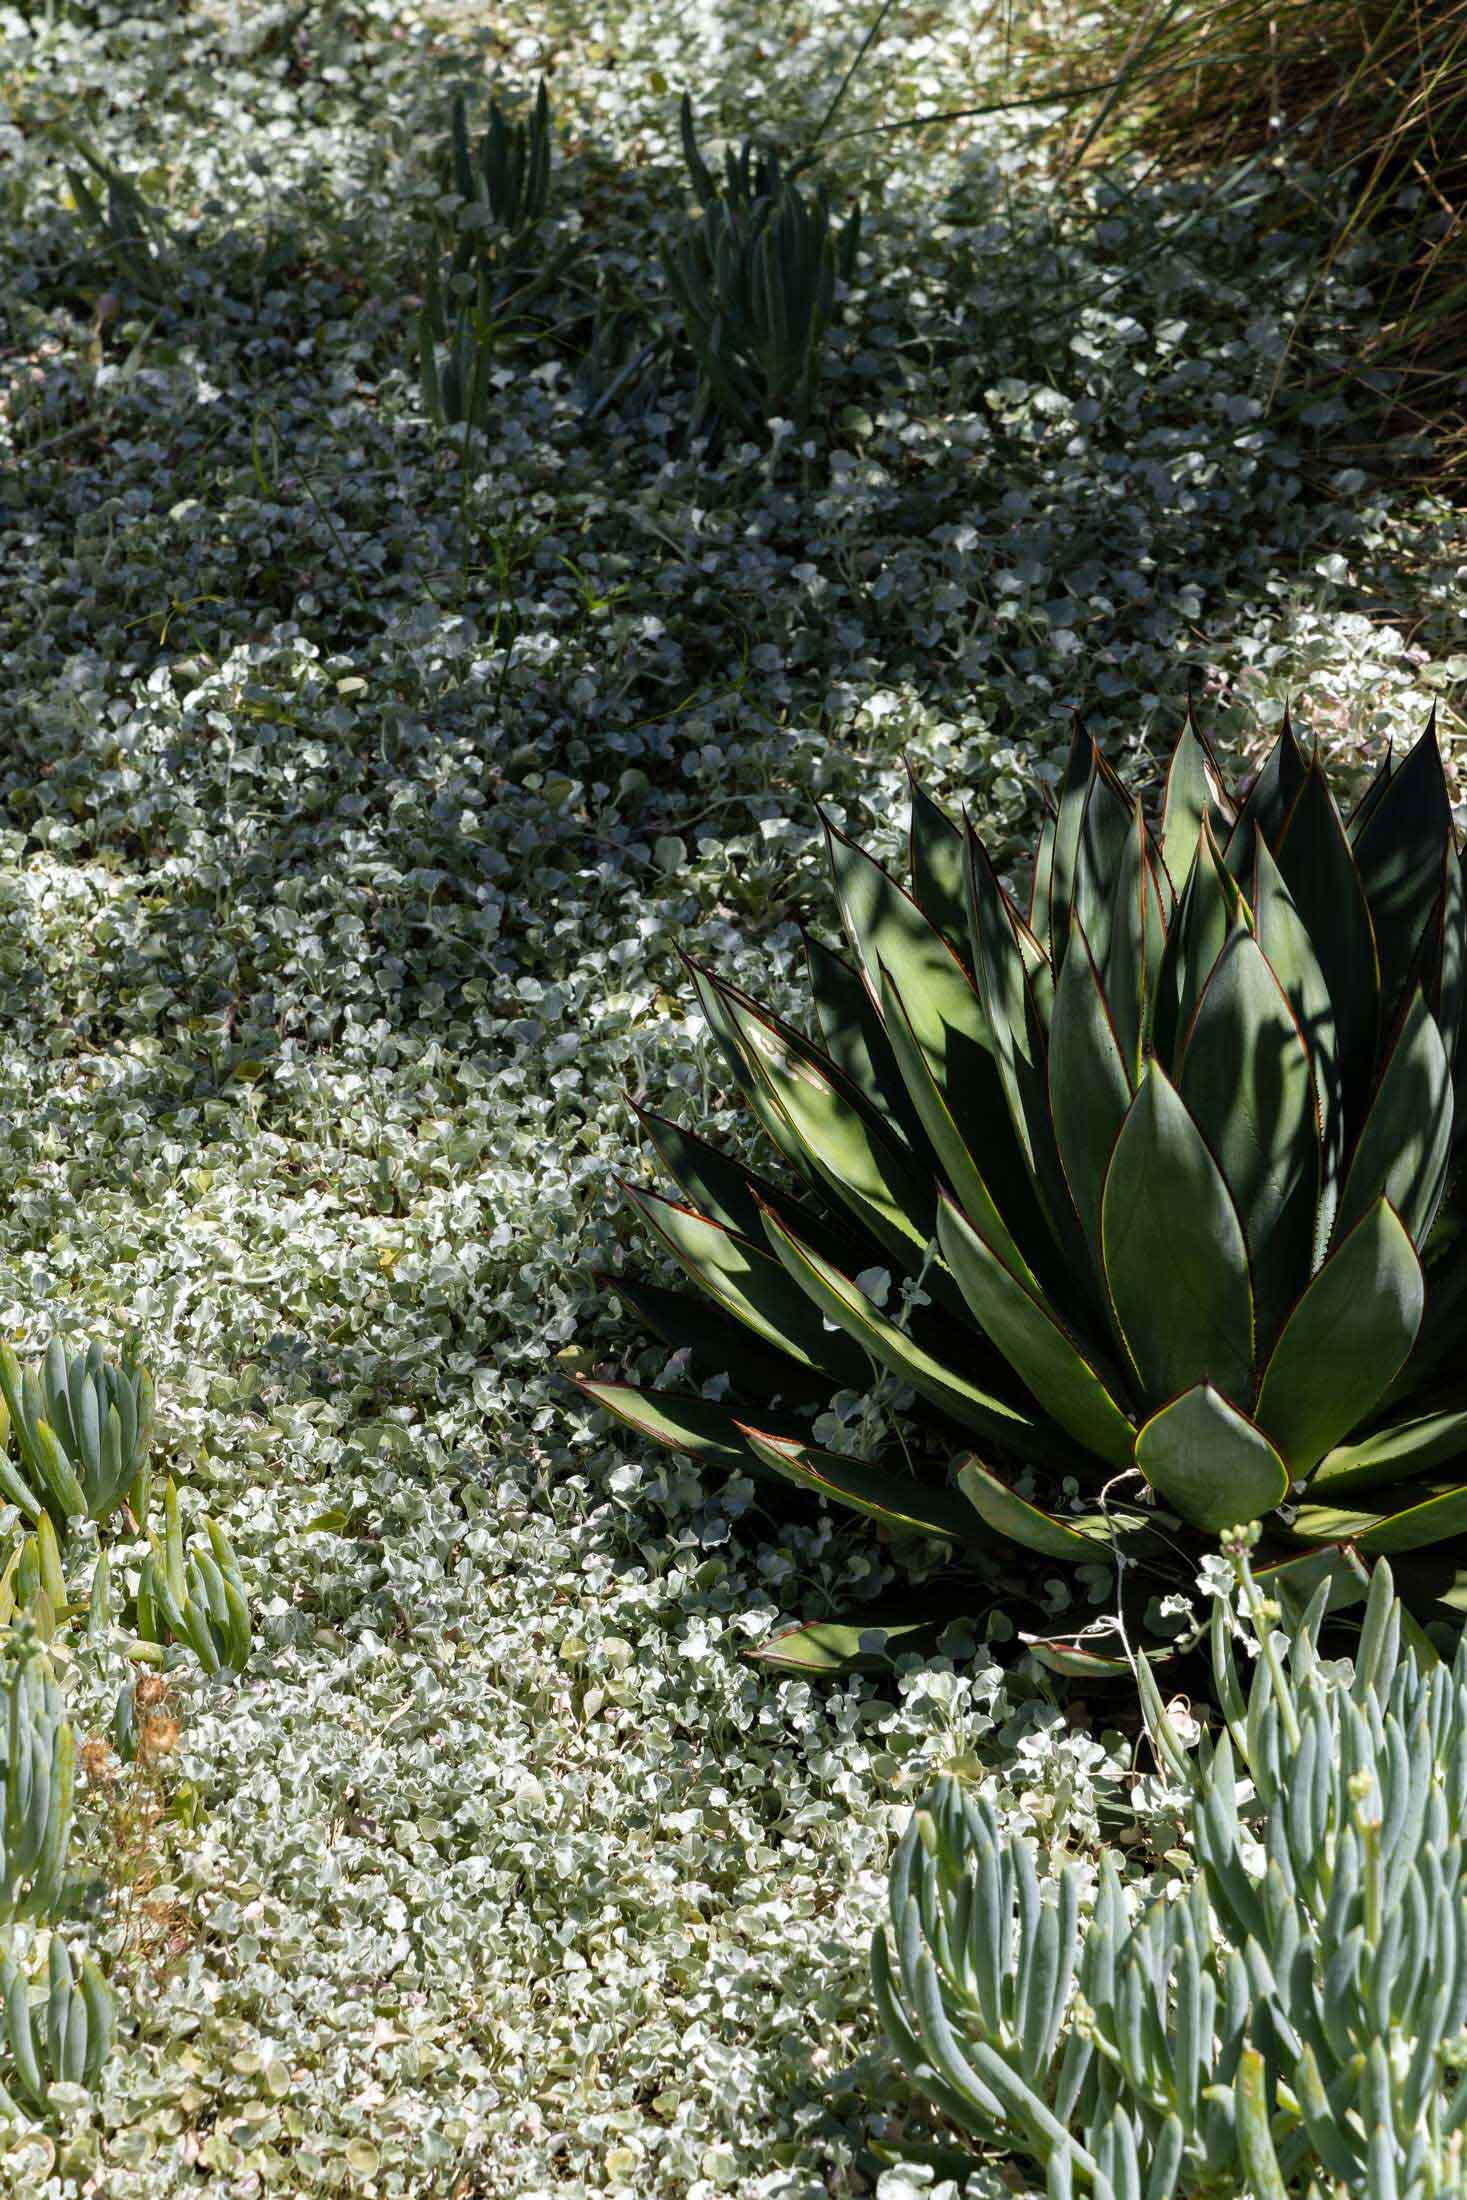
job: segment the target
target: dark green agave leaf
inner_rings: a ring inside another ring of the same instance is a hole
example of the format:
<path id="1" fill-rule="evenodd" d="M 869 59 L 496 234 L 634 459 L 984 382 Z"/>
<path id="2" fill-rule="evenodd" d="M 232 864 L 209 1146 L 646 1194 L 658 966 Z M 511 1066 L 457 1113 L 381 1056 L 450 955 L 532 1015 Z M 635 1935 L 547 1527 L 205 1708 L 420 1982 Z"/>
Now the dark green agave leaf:
<path id="1" fill-rule="evenodd" d="M 1033 923 L 1036 933 L 1048 945 L 1052 961 L 1059 964 L 1067 949 L 1084 817 L 1090 784 L 1096 769 L 1097 751 L 1092 737 L 1084 733 L 1077 722 L 1060 791 L 1043 878 L 1037 868 Z"/>
<path id="2" fill-rule="evenodd" d="M 1098 966 L 1109 976 L 1112 931 L 1118 920 L 1115 888 L 1134 850 L 1134 806 L 1115 774 L 1096 753 L 1082 815 L 1070 913 L 1080 921 Z M 1065 952 L 1070 941 L 1066 931 Z"/>
<path id="3" fill-rule="evenodd" d="M 1021 1633 L 1020 1640 L 1040 1664 L 1062 1677 L 1090 1682 L 1130 1677 L 1134 1670 L 1133 1655 L 1142 1655 L 1149 1666 L 1165 1665 L 1178 1655 L 1174 1648 L 1151 1646 L 1129 1652 L 1117 1629 L 1098 1627 L 1084 1637 L 1076 1635 L 1044 1637 Z"/>
<path id="4" fill-rule="evenodd" d="M 1102 1376 L 1053 1311 L 1011 1274 L 953 1202 L 944 1197 L 939 1204 L 938 1241 L 983 1334 L 1001 1351 L 1047 1416 L 1090 1452 L 1120 1468 L 1129 1467 L 1135 1429 Z"/>
<path id="5" fill-rule="evenodd" d="M 1291 718 L 1286 708 L 1280 733 L 1249 791 L 1226 844 L 1226 862 L 1235 879 L 1241 883 L 1252 867 L 1254 833 L 1259 835 L 1271 846 L 1276 846 L 1302 789 L 1310 767 L 1292 729 Z"/>
<path id="6" fill-rule="evenodd" d="M 1271 1436 L 1295 1480 L 1310 1474 L 1330 1450 L 1376 1406 L 1408 1354 L 1420 1328 L 1425 1301 L 1425 1279 L 1411 1239 L 1388 1200 L 1381 1197 L 1352 1230 L 1312 1280 L 1285 1325 L 1265 1371 L 1256 1411 L 1259 1424 Z"/>
<path id="7" fill-rule="evenodd" d="M 889 1671 L 898 1657 L 913 1655 L 925 1659 L 935 1654 L 954 1616 L 948 1616 L 883 1623 L 873 1620 L 862 1623 L 815 1621 L 786 1628 L 745 1654 L 752 1663 L 799 1677 L 833 1679 L 855 1672 Z"/>
<path id="8" fill-rule="evenodd" d="M 1348 1542 L 1366 1556 L 1386 1555 L 1429 1547 L 1467 1531 L 1467 1485 L 1441 1484 L 1417 1493 L 1412 1504 L 1394 1513 L 1333 1508 L 1319 1503 L 1300 1506 L 1292 1531 L 1303 1540 L 1314 1542 Z"/>
<path id="9" fill-rule="evenodd" d="M 1057 1516 L 1024 1499 L 983 1463 L 970 1455 L 958 1468 L 957 1483 L 984 1521 L 997 1533 L 1044 1556 L 1073 1563 L 1095 1561 L 1133 1540 L 1140 1517 L 1127 1509 L 1112 1518 L 1099 1513 Z"/>
<path id="10" fill-rule="evenodd" d="M 1180 1050 L 1189 1030 L 1204 985 L 1230 937 L 1239 929 L 1251 929 L 1251 915 L 1240 889 L 1222 861 L 1208 825 L 1204 821 L 1194 861 L 1181 890 L 1160 959 L 1151 1022 L 1152 1049 L 1160 1061 L 1174 1075 Z"/>
<path id="11" fill-rule="evenodd" d="M 638 1433 L 695 1458 L 733 1470 L 748 1471 L 754 1455 L 735 1428 L 731 1408 L 686 1394 L 644 1391 L 630 1384 L 574 1376 L 567 1378 L 591 1402 L 608 1410 Z"/>
<path id="12" fill-rule="evenodd" d="M 902 1030 L 886 1027 L 903 1101 L 924 1126 L 924 1152 L 947 1116 L 971 1155 L 982 1151 L 984 1176 L 1005 1178 L 1026 1195 L 1015 1200 L 1020 1224 L 1034 1213 L 984 1007 L 965 967 L 918 906 L 874 862 L 825 821 L 830 861 L 843 921 L 858 957 L 870 1000 L 882 1005 L 884 985 L 893 987 L 901 1000 Z M 930 1101 L 934 1089 L 942 1098 L 936 1123 Z"/>
<path id="13" fill-rule="evenodd" d="M 962 1372 L 943 1363 L 883 1315 L 852 1280 L 821 1258 L 772 1215 L 765 1216 L 766 1235 L 790 1278 L 798 1284 L 812 1310 L 836 1325 L 842 1339 L 865 1351 L 871 1363 L 889 1370 L 928 1398 L 961 1425 L 1023 1448 L 1034 1445 L 1041 1455 L 1053 1456 L 1054 1444 L 1040 1421 L 969 1380 Z"/>
<path id="14" fill-rule="evenodd" d="M 968 1111 L 961 1126 L 952 1113 L 950 1096 L 932 1070 L 930 1059 L 919 1043 L 900 990 L 884 964 L 879 969 L 881 1011 L 897 1061 L 942 1170 L 960 1202 L 1015 1275 L 1033 1284 L 1032 1258 L 1042 1260 L 1052 1248 L 1020 1162 L 1002 1094 L 995 1081 L 993 1091 L 999 1116 L 995 1137 L 987 1137 Z M 1022 1233 L 1022 1240 L 1000 1212 L 989 1180 L 1003 1185 L 1005 1199 Z M 975 1154 L 983 1152 L 990 1166 L 981 1169 Z"/>
<path id="15" fill-rule="evenodd" d="M 705 1295 L 672 1290 L 623 1274 L 603 1274 L 599 1279 L 675 1350 L 688 1349 L 703 1378 L 727 1375 L 738 1397 L 814 1401 L 828 1395 L 829 1379 L 755 1337 L 746 1326 L 722 1314 Z"/>
<path id="16" fill-rule="evenodd" d="M 633 1186 L 624 1186 L 625 1193 L 675 1258 L 725 1312 L 755 1331 L 765 1342 L 810 1367 L 820 1369 L 841 1386 L 865 1387 L 868 1371 L 864 1355 L 849 1339 L 829 1329 L 812 1303 L 767 1251 L 676 1202 Z"/>
<path id="17" fill-rule="evenodd" d="M 904 1265 L 920 1266 L 931 1237 L 934 1193 L 931 1176 L 889 1125 L 824 1056 L 754 1004 L 730 993 L 725 1002 L 752 1072 L 819 1182 Z"/>
<path id="18" fill-rule="evenodd" d="M 969 1083 L 993 1079 L 993 1041 L 979 996 L 961 960 L 915 902 L 882 868 L 822 816 L 831 870 L 843 923 L 873 1001 L 879 993 L 879 968 L 887 968 L 902 991 L 915 1032 L 937 1078 L 952 1087 L 954 1112 L 963 1113 Z"/>
<path id="19" fill-rule="evenodd" d="M 1395 768 L 1393 744 L 1389 742 L 1355 810 L 1348 821 L 1348 830 L 1352 845 L 1357 841 L 1390 784 Z M 1433 724 L 1436 710 L 1433 705 Z"/>
<path id="20" fill-rule="evenodd" d="M 1056 1247 L 1071 1261 L 1083 1256 L 1083 1241 L 1062 1172 L 1049 1113 L 1045 1037 L 1018 934 L 1016 917 L 986 852 L 971 831 L 967 841 L 969 912 L 978 981 L 1015 1132 Z"/>
<path id="21" fill-rule="evenodd" d="M 1377 795 L 1363 819 L 1357 817 L 1351 838 L 1376 937 L 1385 1014 L 1389 1016 L 1416 958 L 1417 949 L 1442 890 L 1444 867 L 1455 853 L 1454 825 L 1433 715 L 1428 728 Z"/>
<path id="22" fill-rule="evenodd" d="M 635 1101 L 631 1103 L 663 1166 L 690 1205 L 724 1227 L 756 1239 L 760 1233 L 760 1204 L 773 1202 L 799 1216 L 803 1227 L 818 1226 L 809 1211 L 736 1157 L 721 1151 L 699 1136 Z"/>
<path id="23" fill-rule="evenodd" d="M 1392 1411 L 1400 1402 L 1423 1395 L 1428 1385 L 1439 1380 L 1442 1366 L 1462 1351 L 1462 1340 L 1467 1331 L 1467 1231 L 1462 1232 L 1427 1266 L 1428 1284 L 1426 1309 L 1416 1346 L 1381 1404 Z M 1459 1129 L 1461 1117 L 1467 1110 L 1458 1110 Z"/>
<path id="24" fill-rule="evenodd" d="M 777 1436 L 740 1421 L 738 1430 L 762 1465 L 817 1494 L 869 1516 L 890 1530 L 929 1535 L 964 1544 L 979 1544 L 985 1540 L 969 1506 L 954 1490 L 917 1481 L 910 1473 L 898 1474 L 797 1439 Z"/>
<path id="25" fill-rule="evenodd" d="M 1401 1496 L 1400 1485 L 1445 1466 L 1455 1466 L 1467 1456 L 1467 1404 L 1458 1404 L 1391 1423 L 1355 1442 L 1336 1446 L 1324 1459 L 1311 1480 L 1311 1489 L 1322 1497 L 1342 1498 L 1395 1485 L 1394 1495 Z"/>
<path id="26" fill-rule="evenodd" d="M 1171 891 L 1138 803 L 1114 884 L 1108 947 L 1103 963 L 1097 963 L 1130 1081 L 1139 1077 L 1143 1047 L 1155 1012 Z"/>
<path id="27" fill-rule="evenodd" d="M 881 1017 L 858 971 L 845 959 L 807 934 L 804 940 L 812 993 L 821 1035 L 831 1061 L 928 1166 L 935 1164 L 917 1113 L 913 1108 Z"/>
<path id="28" fill-rule="evenodd" d="M 1106 1179 L 1102 1208 L 1102 1241 L 1105 1272 L 1119 1332 L 1146 1393 L 1172 1398 L 1208 1377 L 1234 1395 L 1249 1396 L 1253 1352 L 1253 1300 L 1243 1230 L 1227 1184 L 1183 1102 L 1159 1065 L 1151 1061 L 1121 1128 Z"/>
<path id="29" fill-rule="evenodd" d="M 1227 1182 L 1258 1279 L 1278 1265 L 1295 1286 L 1308 1271 L 1321 1166 L 1321 1140 L 1311 1060 L 1293 1010 L 1255 938 L 1236 930 L 1226 943 L 1206 983 L 1183 1046 L 1176 1088 Z M 1280 1223 L 1303 1179 L 1308 1197 L 1298 1245 L 1280 1244 Z"/>
<path id="30" fill-rule="evenodd" d="M 1371 1572 L 1359 1554 L 1348 1545 L 1329 1545 L 1299 1556 L 1270 1561 L 1255 1567 L 1255 1576 L 1267 1594 L 1277 1596 L 1286 1609 L 1301 1618 L 1322 1583 L 1328 1582 L 1326 1609 L 1331 1613 L 1363 1602 L 1370 1588 Z"/>
<path id="31" fill-rule="evenodd" d="M 682 962 L 692 982 L 699 1006 L 718 1046 L 734 1085 L 777 1150 L 807 1181 L 818 1183 L 817 1175 L 779 1108 L 773 1104 L 749 1061 L 730 1003 L 737 993 L 685 955 Z"/>
<path id="32" fill-rule="evenodd" d="M 1046 788 L 1040 788 L 1043 811 L 1043 821 L 1031 876 L 1028 910 L 1029 928 L 1057 965 L 1063 958 L 1054 955 L 1051 937 L 1051 914 L 1054 852 L 1057 829 L 1057 815 L 1054 803 Z"/>
<path id="33" fill-rule="evenodd" d="M 1268 1515 L 1289 1493 L 1289 1476 L 1283 1461 L 1265 1433 L 1206 1381 L 1169 1404 L 1147 1422 L 1136 1437 L 1135 1462 L 1166 1504 L 1193 1525 L 1210 1533 Z"/>
<path id="34" fill-rule="evenodd" d="M 1359 1109 L 1377 1040 L 1381 1011 L 1379 965 L 1371 917 L 1362 882 L 1336 804 L 1316 760 L 1310 766 L 1279 836 L 1265 835 L 1316 950 L 1333 1006 L 1348 1109 Z"/>
<path id="35" fill-rule="evenodd" d="M 1256 939 L 1289 1004 L 1309 1056 L 1320 1132 L 1319 1204 L 1312 1233 L 1312 1259 L 1315 1266 L 1322 1259 L 1337 1208 L 1341 1185 L 1345 1135 L 1344 1103 L 1334 1013 L 1326 982 L 1310 937 L 1270 851 L 1261 840 L 1256 842 L 1253 910 Z"/>
<path id="36" fill-rule="evenodd" d="M 957 956 L 965 962 L 970 955 L 962 831 L 927 794 L 908 765 L 911 802 L 910 857 L 914 896 L 922 911 Z"/>
<path id="37" fill-rule="evenodd" d="M 1175 889 L 1179 895 L 1192 866 L 1205 820 L 1214 838 L 1225 839 L 1233 823 L 1233 813 L 1225 792 L 1223 780 L 1210 747 L 1195 725 L 1189 703 L 1185 727 L 1172 755 L 1165 780 L 1161 832 L 1161 857 Z"/>
<path id="38" fill-rule="evenodd" d="M 1103 1276 L 1101 1248 L 1101 1206 L 1104 1182 L 1120 1127 L 1134 1095 L 1134 1086 L 1088 941 L 1077 917 L 1072 920 L 1073 937 L 1058 980 L 1049 1036 L 1048 1080 L 1051 1112 L 1061 1165 L 1090 1250 L 1097 1279 Z"/>
<path id="39" fill-rule="evenodd" d="M 1419 992 L 1413 998 L 1370 1105 L 1345 1182 L 1335 1229 L 1337 1237 L 1351 1229 L 1367 1207 L 1383 1194 L 1390 1200 L 1418 1248 L 1424 1245 L 1442 1195 L 1452 1144 L 1453 1108 L 1452 1074 L 1441 1035 Z"/>

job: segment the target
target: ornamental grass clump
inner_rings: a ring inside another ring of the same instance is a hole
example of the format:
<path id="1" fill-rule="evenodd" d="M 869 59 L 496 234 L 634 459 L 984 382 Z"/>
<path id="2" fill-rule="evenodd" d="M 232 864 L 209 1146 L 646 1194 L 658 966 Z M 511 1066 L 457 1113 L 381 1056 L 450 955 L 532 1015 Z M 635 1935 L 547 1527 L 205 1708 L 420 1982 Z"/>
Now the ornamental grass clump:
<path id="1" fill-rule="evenodd" d="M 1078 733 L 1020 912 L 977 836 L 913 788 L 910 891 L 827 820 L 827 846 L 847 953 L 809 942 L 816 1037 L 798 1031 L 706 968 L 688 966 L 721 1066 L 764 1134 L 765 1154 L 746 1161 L 653 1114 L 644 1121 L 677 1195 L 629 1189 L 635 1209 L 696 1288 L 691 1296 L 615 1283 L 708 1376 L 727 1375 L 728 1400 L 593 1381 L 585 1389 L 643 1431 L 695 1454 L 780 1475 L 899 1527 L 994 1551 L 1008 1539 L 1054 1567 L 1122 1564 L 1129 1589 L 1185 1580 L 1211 1538 L 1238 1522 L 1265 1524 L 1265 1561 L 1304 1594 L 1327 1571 L 1340 1601 L 1359 1596 L 1361 1554 L 1396 1553 L 1413 1600 L 1438 1619 L 1455 1609 L 1467 1509 L 1467 1271 L 1457 1113 L 1467 910 L 1450 803 L 1434 727 L 1398 762 L 1388 756 L 1347 824 L 1321 764 L 1287 725 L 1243 800 L 1230 796 L 1208 742 L 1189 722 L 1176 747 L 1154 817 Z M 855 1458 L 813 1441 L 809 1405 L 882 1374 L 906 1386 L 929 1441 Z M 1051 1658 L 1096 1669 L 1095 1645 L 1050 1647 Z"/>
<path id="2" fill-rule="evenodd" d="M 1463 2191 L 1467 2096 L 1461 2050 L 1467 2003 L 1467 1646 L 1450 1669 L 1410 1648 L 1385 1561 L 1376 1566 L 1354 1663 L 1319 1656 L 1329 1585 L 1321 1582 L 1301 1622 L 1282 1632 L 1239 1550 L 1241 1597 L 1214 1605 L 1213 1648 L 1227 1731 L 1189 1756 L 1141 1667 L 1152 1737 L 1179 1790 L 1196 1875 L 1142 1902 L 1123 1887 L 1107 1852 L 1090 1902 L 1074 1862 L 1045 1880 L 1033 1841 L 1002 1829 L 988 1800 L 945 1778 L 909 1824 L 890 1871 L 890 1927 L 872 1945 L 873 1986 L 886 2031 L 911 2081 L 963 2134 L 1043 2167 L 1052 2200 L 1083 2192 L 1099 2200 L 1289 2200 L 1444 2200 Z M 1240 1606 L 1256 1662 L 1245 1692 L 1232 1639 Z"/>
<path id="3" fill-rule="evenodd" d="M 1220 205 L 1250 173 L 1267 173 L 1287 157 L 1285 214 L 1319 237 L 1313 297 L 1322 303 L 1330 273 L 1342 260 L 1369 285 L 1376 324 L 1330 364 L 1392 428 L 1423 428 L 1434 438 L 1436 463 L 1460 481 L 1467 462 L 1467 413 L 1462 372 L 1463 303 L 1467 293 L 1467 7 L 1455 0 L 1219 0 L 1180 0 L 1142 20 L 1127 1 L 1101 9 L 1084 55 L 1078 148 L 1142 149 L 1205 178 Z M 1301 329 L 1300 372 L 1319 380 L 1318 336 L 1330 334 L 1323 314 Z"/>

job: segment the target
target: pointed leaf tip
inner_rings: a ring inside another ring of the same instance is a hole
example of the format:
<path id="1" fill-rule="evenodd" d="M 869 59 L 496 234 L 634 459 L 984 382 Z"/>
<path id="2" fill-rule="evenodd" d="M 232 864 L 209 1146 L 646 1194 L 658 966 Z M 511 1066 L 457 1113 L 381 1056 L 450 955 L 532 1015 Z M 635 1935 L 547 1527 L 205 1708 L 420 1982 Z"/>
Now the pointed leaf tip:
<path id="1" fill-rule="evenodd" d="M 1208 1382 L 1200 1383 L 1162 1409 L 1137 1433 L 1135 1463 L 1168 1505 L 1193 1525 L 1212 1533 L 1267 1516 L 1288 1494 L 1289 1474 L 1277 1451 L 1263 1431 Z"/>

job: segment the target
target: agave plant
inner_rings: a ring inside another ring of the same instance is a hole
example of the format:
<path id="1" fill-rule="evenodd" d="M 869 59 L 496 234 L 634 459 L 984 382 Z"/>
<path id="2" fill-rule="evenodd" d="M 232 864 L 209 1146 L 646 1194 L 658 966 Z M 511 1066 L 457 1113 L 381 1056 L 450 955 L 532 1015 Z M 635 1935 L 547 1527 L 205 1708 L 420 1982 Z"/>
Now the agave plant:
<path id="1" fill-rule="evenodd" d="M 1327 1582 L 1290 1632 L 1277 1632 L 1242 1557 L 1242 1606 L 1259 1652 L 1245 1695 L 1223 1604 L 1214 1607 L 1214 1650 L 1229 1732 L 1190 1757 L 1169 1729 L 1158 1691 L 1139 1669 L 1154 1739 L 1177 1779 L 1198 1865 L 1191 1885 L 1133 1907 L 1106 1853 L 1088 1917 L 1076 1864 L 1044 1883 L 1032 1841 L 1002 1830 L 989 1802 L 945 1778 L 908 1825 L 890 1873 L 890 1927 L 872 1945 L 873 1985 L 886 2030 L 910 2079 L 963 2133 L 1044 2166 L 1052 2200 L 1083 2192 L 1098 2200 L 1287 2200 L 1460 2200 L 1467 2101 L 1460 2054 L 1467 1995 L 1467 1647 L 1450 1671 L 1407 1648 L 1386 1562 L 1376 1564 L 1355 1663 L 1319 1658 Z"/>
<path id="2" fill-rule="evenodd" d="M 737 425 L 753 428 L 780 416 L 802 422 L 810 412 L 819 378 L 824 340 L 834 314 L 837 278 L 851 276 L 859 241 L 859 206 L 837 234 L 823 190 L 808 199 L 773 152 L 759 152 L 751 144 L 727 153 L 721 190 L 697 148 L 687 96 L 681 109 L 684 151 L 701 211 L 663 256 L 664 271 L 700 372 L 699 414 L 713 409 Z"/>
<path id="3" fill-rule="evenodd" d="M 1287 724 L 1243 801 L 1230 799 L 1209 743 L 1189 722 L 1176 746 L 1154 819 L 1081 733 L 1039 840 L 1026 913 L 1016 907 L 981 841 L 913 787 L 910 892 L 829 822 L 828 852 L 849 955 L 809 942 L 817 1038 L 799 1032 L 707 969 L 688 966 L 721 1063 L 784 1167 L 774 1176 L 653 1115 L 645 1123 L 679 1196 L 630 1191 L 654 1236 L 698 1287 L 692 1299 L 618 1278 L 615 1288 L 711 1375 L 729 1375 L 730 1402 L 595 1382 L 586 1389 L 645 1433 L 729 1464 L 758 1464 L 887 1521 L 970 1545 L 1012 1539 L 1053 1564 L 1123 1563 L 1130 1582 L 1154 1585 L 1232 1523 L 1266 1521 L 1268 1558 L 1309 1585 L 1325 1569 L 1357 1595 L 1362 1554 L 1401 1553 L 1407 1587 L 1440 1619 L 1457 1592 L 1452 1542 L 1467 1528 L 1467 1243 L 1453 1162 L 1467 925 L 1462 869 L 1434 726 L 1398 764 L 1388 756 L 1347 824 L 1321 766 Z M 878 1370 L 908 1386 L 931 1426 L 936 1472 L 818 1449 L 799 1408 L 839 1386 L 862 1390 Z M 909 1307 L 883 1310 L 871 1276 L 907 1278 Z"/>
<path id="4" fill-rule="evenodd" d="M 9 1344 L 0 1344 L 1 1447 L 12 1432 L 19 1458 L 13 1459 L 0 1447 L 0 1495 L 36 1522 L 46 1513 L 61 1536 L 77 1520 L 104 1521 L 126 1497 L 140 1522 L 147 1509 L 149 1482 L 148 1456 L 154 1420 L 154 1388 L 151 1376 L 126 1353 L 121 1364 L 109 1362 L 98 1342 L 69 1357 L 60 1339 L 54 1337 L 39 1368 L 23 1370 Z"/>

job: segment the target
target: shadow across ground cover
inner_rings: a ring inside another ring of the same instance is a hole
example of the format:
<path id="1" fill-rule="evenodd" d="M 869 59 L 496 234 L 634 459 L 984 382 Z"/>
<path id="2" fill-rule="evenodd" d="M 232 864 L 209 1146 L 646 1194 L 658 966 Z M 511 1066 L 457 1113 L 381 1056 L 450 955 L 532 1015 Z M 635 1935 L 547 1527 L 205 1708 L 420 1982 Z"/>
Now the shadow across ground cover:
<path id="1" fill-rule="evenodd" d="M 1329 415 L 1293 442 L 1258 411 L 1303 275 L 1240 214 L 1187 227 L 1189 191 L 1154 191 L 1062 221 L 1013 134 L 842 141 L 835 184 L 868 196 L 867 247 L 809 448 L 690 450 L 691 362 L 675 359 L 656 399 L 594 420 L 565 350 L 508 356 L 492 429 L 468 470 L 422 419 L 412 354 L 416 252 L 448 90 L 494 61 L 517 89 L 553 63 L 558 202 L 618 291 L 657 308 L 657 241 L 688 200 L 674 139 L 683 68 L 709 125 L 807 131 L 841 77 L 850 25 L 804 8 L 805 42 L 772 46 L 758 8 L 699 22 L 659 5 L 613 9 L 602 46 L 527 9 L 475 44 L 463 10 L 367 8 L 232 27 L 224 12 L 3 19 L 17 95 L 8 345 L 12 583 L 0 610 L 8 673 L 0 894 L 0 1317 L 147 1329 L 179 1451 L 253 1572 L 263 1647 L 243 1698 L 190 1706 L 178 1766 L 204 1803 L 169 1864 L 200 1929 L 127 2048 L 88 2146 L 118 2200 L 248 2176 L 292 2192 L 414 2164 L 410 2193 L 635 2187 L 643 2194 L 820 2190 L 860 2146 L 864 2111 L 832 2079 L 872 2037 L 861 1958 L 896 1808 L 987 1726 L 984 1673 L 819 1697 L 752 1673 L 739 1653 L 793 1611 L 852 1606 L 883 1565 L 825 1522 L 767 1523 L 746 1486 L 722 1490 L 589 1428 L 553 1382 L 559 1353 L 629 1346 L 590 1273 L 625 1242 L 608 1179 L 638 1166 L 624 1085 L 681 1115 L 697 1085 L 694 1023 L 671 999 L 679 945 L 783 1003 L 799 966 L 795 914 L 824 902 L 811 817 L 817 795 L 888 852 L 901 829 L 903 752 L 1012 850 L 1079 711 L 1115 749 L 1168 731 L 1196 668 L 1271 714 L 1302 677 L 1352 731 L 1415 728 L 1418 667 L 1357 608 L 1383 598 L 1444 658 L 1454 554 L 1435 519 L 1328 465 Z M 142 182 L 188 247 L 174 301 L 91 313 L 108 280 L 61 201 L 67 120 Z M 851 86 L 850 128 L 995 64 L 915 25 Z M 1033 1753 L 1016 1776 L 1049 1793 L 1100 1752 L 1083 1737 Z M 736 104 L 757 71 L 768 110 Z"/>

